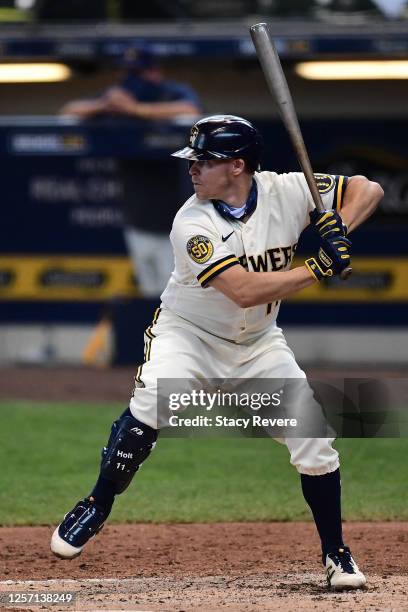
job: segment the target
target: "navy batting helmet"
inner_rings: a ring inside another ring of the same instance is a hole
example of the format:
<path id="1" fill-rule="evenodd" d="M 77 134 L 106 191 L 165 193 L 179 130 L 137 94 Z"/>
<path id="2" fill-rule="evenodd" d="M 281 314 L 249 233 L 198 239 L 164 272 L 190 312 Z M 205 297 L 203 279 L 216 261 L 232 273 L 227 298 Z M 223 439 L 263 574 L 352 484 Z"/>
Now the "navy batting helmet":
<path id="1" fill-rule="evenodd" d="M 262 137 L 256 128 L 246 119 L 231 115 L 214 115 L 202 119 L 195 123 L 191 129 L 189 146 L 171 154 L 175 157 L 196 161 L 218 159 L 234 159 L 241 158 L 245 160 L 253 171 L 259 167 L 262 151 Z"/>

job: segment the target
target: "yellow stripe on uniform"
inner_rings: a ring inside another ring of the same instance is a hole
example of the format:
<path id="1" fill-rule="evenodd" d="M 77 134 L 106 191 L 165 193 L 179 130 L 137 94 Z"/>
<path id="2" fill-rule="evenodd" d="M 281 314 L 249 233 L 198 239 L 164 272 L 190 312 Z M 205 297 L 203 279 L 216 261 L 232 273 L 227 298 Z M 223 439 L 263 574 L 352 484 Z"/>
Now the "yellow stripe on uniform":
<path id="1" fill-rule="evenodd" d="M 155 338 L 154 334 L 150 331 L 151 329 L 151 325 L 149 328 L 145 330 L 146 335 L 151 339 L 154 339 Z"/>
<path id="2" fill-rule="evenodd" d="M 342 201 L 342 194 L 343 190 L 344 176 L 340 174 L 339 179 L 337 191 L 337 194 L 336 211 L 340 213 Z"/>
<path id="3" fill-rule="evenodd" d="M 239 263 L 237 258 L 235 256 L 225 260 L 216 266 L 211 268 L 204 276 L 200 277 L 200 282 L 201 284 L 205 283 L 206 280 L 216 272 L 220 271 L 221 270 L 233 262 L 235 262 Z"/>
<path id="4" fill-rule="evenodd" d="M 152 328 L 157 322 L 161 309 L 157 308 L 154 315 L 151 325 L 146 329 L 145 333 L 149 340 L 147 343 L 145 354 L 145 362 L 149 361 L 151 352 L 151 347 L 153 339 L 156 337 L 151 330 L 152 330 Z"/>
<path id="5" fill-rule="evenodd" d="M 156 309 L 152 322 L 149 326 L 145 331 L 145 335 L 146 335 L 148 339 L 145 343 L 144 352 L 144 364 L 150 359 L 152 340 L 156 337 L 151 330 L 153 326 L 157 323 L 158 318 L 161 311 L 160 307 Z M 144 383 L 141 379 L 143 364 L 139 366 L 136 375 L 135 380 L 140 383 Z"/>
<path id="6" fill-rule="evenodd" d="M 161 309 L 160 307 L 156 309 L 153 319 L 152 324 L 152 326 L 156 324 L 158 317 L 161 311 Z"/>
<path id="7" fill-rule="evenodd" d="M 142 365 L 139 365 L 136 372 L 135 378 L 135 382 L 139 383 L 143 383 L 142 382 L 140 378 L 142 367 Z"/>
<path id="8" fill-rule="evenodd" d="M 149 361 L 150 359 L 151 349 L 152 341 L 154 337 L 151 337 L 148 343 L 146 353 L 145 362 Z"/>

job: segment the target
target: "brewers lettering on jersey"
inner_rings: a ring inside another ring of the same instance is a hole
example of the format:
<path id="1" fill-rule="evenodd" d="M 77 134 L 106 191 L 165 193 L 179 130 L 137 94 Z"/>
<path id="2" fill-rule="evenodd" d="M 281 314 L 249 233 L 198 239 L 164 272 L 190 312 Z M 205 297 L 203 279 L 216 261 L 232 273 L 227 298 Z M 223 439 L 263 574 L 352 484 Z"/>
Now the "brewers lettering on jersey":
<path id="1" fill-rule="evenodd" d="M 170 410 L 158 410 L 158 379 L 183 379 L 185 393 L 191 391 L 199 379 L 264 379 L 271 393 L 278 392 L 286 378 L 302 383 L 292 403 L 297 417 L 306 422 L 321 412 L 306 379 L 276 322 L 281 300 L 325 278 L 339 275 L 350 263 L 351 242 L 347 235 L 373 213 L 383 194 L 380 186 L 364 177 L 316 174 L 316 179 L 326 210 L 320 213 L 316 211 L 303 174 L 297 172 L 284 174 L 260 170 L 263 137 L 247 119 L 229 115 L 218 115 L 201 119 L 192 127 L 189 145 L 172 155 L 188 160 L 194 193 L 176 214 L 170 236 L 174 253 L 174 270 L 161 297 L 162 302 L 145 334 L 145 357 L 136 374 L 134 391 L 128 407 L 113 424 L 108 442 L 103 449 L 99 477 L 89 494 L 75 505 L 52 534 L 51 550 L 64 560 L 79 555 L 90 538 L 98 533 L 109 515 L 116 496 L 126 490 L 142 463 L 155 447 L 160 429 L 169 425 Z M 287 447 L 291 463 L 299 473 L 303 495 L 312 512 L 321 542 L 322 560 L 329 586 L 336 589 L 362 587 L 366 582 L 342 536 L 339 453 L 332 447 L 333 435 L 329 426 L 321 434 L 311 428 L 309 437 L 288 436 L 276 439 Z M 319 240 L 318 249 L 302 265 L 290 268 L 302 230 L 311 223 Z"/>

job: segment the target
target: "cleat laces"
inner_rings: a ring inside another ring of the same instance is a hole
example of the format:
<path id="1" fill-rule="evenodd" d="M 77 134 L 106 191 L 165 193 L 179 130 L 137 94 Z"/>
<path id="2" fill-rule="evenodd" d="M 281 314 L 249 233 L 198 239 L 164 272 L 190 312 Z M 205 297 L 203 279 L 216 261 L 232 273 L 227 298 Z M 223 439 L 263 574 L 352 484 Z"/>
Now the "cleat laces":
<path id="1" fill-rule="evenodd" d="M 355 569 L 354 567 L 349 547 L 341 547 L 332 552 L 327 555 L 331 558 L 337 566 L 341 565 L 340 566 L 343 572 L 350 574 L 355 574 Z"/>

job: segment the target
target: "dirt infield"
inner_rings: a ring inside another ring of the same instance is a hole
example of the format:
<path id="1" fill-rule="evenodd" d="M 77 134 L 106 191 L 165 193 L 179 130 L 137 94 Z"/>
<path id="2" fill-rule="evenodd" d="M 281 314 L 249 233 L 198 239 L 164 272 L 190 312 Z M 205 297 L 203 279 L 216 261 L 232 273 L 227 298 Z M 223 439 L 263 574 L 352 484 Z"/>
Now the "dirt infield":
<path id="1" fill-rule="evenodd" d="M 338 608 L 348 611 L 408 609 L 408 523 L 345 523 L 345 536 L 368 579 L 368 588 L 356 592 L 334 593 L 327 592 L 319 554 L 319 543 L 312 523 L 230 523 L 226 524 L 156 525 L 141 524 L 125 525 L 109 525 L 90 543 L 82 556 L 72 561 L 59 561 L 49 552 L 49 541 L 53 526 L 5 528 L 0 529 L 0 610 L 82 610 L 159 610 L 163 611 L 262 610 L 334 610 Z M 51 371 L 28 368 L 16 370 L 10 368 L 0 370 L 0 399 L 95 401 L 126 402 L 132 386 L 133 369 L 113 370 L 55 369 Z M 62 593 L 73 591 L 76 596 L 74 604 L 41 603 L 43 594 Z M 9 592 L 24 594 L 31 603 L 20 602 L 10 605 Z"/>
<path id="2" fill-rule="evenodd" d="M 309 523 L 242 523 L 232 524 L 154 525 L 110 525 L 89 544 L 82 556 L 72 561 L 57 560 L 49 551 L 50 527 L 0 529 L 0 545 L 2 552 L 2 576 L 1 591 L 22 591 L 26 593 L 38 593 L 75 591 L 78 595 L 74 605 L 46 606 L 53 610 L 206 610 L 295 610 L 299 608 L 310 610 L 333 610 L 339 606 L 345 610 L 407 610 L 408 594 L 408 523 L 350 523 L 345 525 L 345 535 L 369 580 L 368 588 L 357 592 L 337 593 L 327 592 L 318 553 L 319 547 L 313 525 Z M 28 609 L 40 609 L 30 605 Z"/>
<path id="3" fill-rule="evenodd" d="M 72 367 L 53 367 L 49 368 L 29 367 L 6 367 L 0 368 L 0 400 L 7 399 L 49 401 L 96 402 L 123 403 L 127 404 L 133 389 L 134 378 L 136 371 L 136 367 L 108 368 Z M 407 368 L 383 368 L 379 367 L 374 370 L 370 367 L 357 369 L 337 369 L 320 367 L 306 369 L 308 376 L 317 379 L 342 377 L 346 378 L 367 377 L 386 378 L 407 376 Z"/>
<path id="4" fill-rule="evenodd" d="M 31 367 L 2 367 L 0 371 L 0 399 L 8 399 L 61 402 L 67 401 L 78 402 L 103 402 L 112 403 L 122 402 L 127 403 L 132 392 L 136 368 L 112 368 L 68 367 L 51 367 L 47 368 Z"/>

